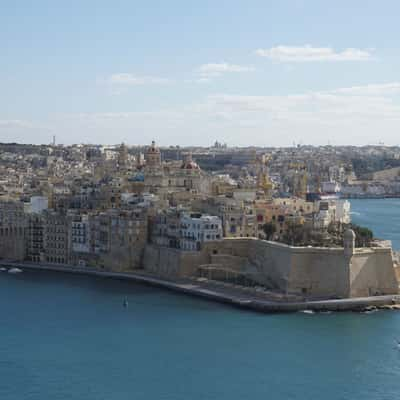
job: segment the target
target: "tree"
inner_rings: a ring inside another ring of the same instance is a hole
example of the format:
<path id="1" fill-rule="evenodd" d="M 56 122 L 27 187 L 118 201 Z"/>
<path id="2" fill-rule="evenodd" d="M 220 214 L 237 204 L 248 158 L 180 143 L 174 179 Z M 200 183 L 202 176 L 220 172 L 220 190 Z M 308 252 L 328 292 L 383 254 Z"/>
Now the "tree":
<path id="1" fill-rule="evenodd" d="M 373 231 L 366 227 L 363 227 L 352 223 L 351 228 L 355 233 L 356 235 L 356 247 L 368 247 L 370 246 L 373 239 L 374 238 Z"/>
<path id="2" fill-rule="evenodd" d="M 284 234 L 283 238 L 283 242 L 285 243 L 293 246 L 302 244 L 304 240 L 304 225 L 296 222 L 291 221 L 287 221 L 287 228 Z"/>
<path id="3" fill-rule="evenodd" d="M 273 237 L 276 231 L 276 226 L 272 222 L 268 222 L 263 225 L 263 232 L 265 233 L 266 237 L 267 240 L 271 240 Z"/>

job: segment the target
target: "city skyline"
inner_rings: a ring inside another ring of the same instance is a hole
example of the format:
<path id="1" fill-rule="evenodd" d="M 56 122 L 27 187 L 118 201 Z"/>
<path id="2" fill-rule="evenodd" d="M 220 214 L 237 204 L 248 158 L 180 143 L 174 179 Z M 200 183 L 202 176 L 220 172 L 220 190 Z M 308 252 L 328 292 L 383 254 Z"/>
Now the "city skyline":
<path id="1" fill-rule="evenodd" d="M 50 143 L 55 134 L 59 143 L 121 143 L 145 145 L 155 138 L 160 145 L 174 144 L 208 146 L 217 139 L 231 146 L 291 146 L 293 142 L 314 145 L 354 145 L 377 144 L 398 145 L 397 133 L 400 126 L 400 80 L 396 71 L 400 65 L 396 40 L 398 29 L 396 20 L 400 7 L 396 2 L 336 2 L 332 8 L 315 1 L 282 1 L 279 5 L 253 0 L 245 11 L 239 2 L 202 3 L 201 7 L 174 1 L 167 4 L 151 2 L 139 7 L 124 1 L 114 3 L 112 7 L 103 2 L 70 2 L 68 8 L 41 1 L 18 8 L 12 3 L 4 4 L 0 22 L 2 62 L 0 66 L 2 93 L 0 97 L 0 142 Z"/>

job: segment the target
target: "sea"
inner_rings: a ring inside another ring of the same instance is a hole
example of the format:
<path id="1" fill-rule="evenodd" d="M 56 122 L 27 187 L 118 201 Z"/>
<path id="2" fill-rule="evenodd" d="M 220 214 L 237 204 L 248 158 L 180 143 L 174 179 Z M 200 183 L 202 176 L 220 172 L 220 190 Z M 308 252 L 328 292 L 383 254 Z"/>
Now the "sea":
<path id="1" fill-rule="evenodd" d="M 392 245 L 394 250 L 400 251 L 400 198 L 388 198 L 384 199 L 351 199 L 351 218 L 354 223 L 368 227 L 373 231 L 375 237 L 392 241 Z"/>
<path id="2" fill-rule="evenodd" d="M 370 313 L 258 314 L 129 282 L 57 273 L 31 271 L 15 275 L 0 272 L 0 400 L 243 400 L 247 399 L 296 400 L 400 400 L 400 311 L 381 311 Z M 399 244 L 399 200 L 352 200 L 353 216 L 357 223 L 368 226 L 380 236 Z M 126 296 L 129 307 L 122 307 Z"/>

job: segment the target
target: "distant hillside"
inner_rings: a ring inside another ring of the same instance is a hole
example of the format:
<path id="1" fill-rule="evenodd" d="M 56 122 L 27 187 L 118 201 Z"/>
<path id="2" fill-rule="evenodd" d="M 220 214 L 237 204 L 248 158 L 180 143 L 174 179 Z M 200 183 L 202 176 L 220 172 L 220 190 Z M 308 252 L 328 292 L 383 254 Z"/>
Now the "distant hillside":
<path id="1" fill-rule="evenodd" d="M 372 178 L 373 176 L 373 180 L 384 181 L 391 180 L 389 181 L 396 180 L 400 180 L 400 167 L 393 167 L 395 168 L 391 168 L 379 171 L 373 173 Z"/>
<path id="2" fill-rule="evenodd" d="M 386 158 L 375 156 L 366 156 L 362 157 L 350 159 L 352 163 L 354 172 L 358 179 L 373 179 L 373 174 L 379 172 L 389 170 L 395 168 L 400 167 L 400 159 L 394 158 Z"/>

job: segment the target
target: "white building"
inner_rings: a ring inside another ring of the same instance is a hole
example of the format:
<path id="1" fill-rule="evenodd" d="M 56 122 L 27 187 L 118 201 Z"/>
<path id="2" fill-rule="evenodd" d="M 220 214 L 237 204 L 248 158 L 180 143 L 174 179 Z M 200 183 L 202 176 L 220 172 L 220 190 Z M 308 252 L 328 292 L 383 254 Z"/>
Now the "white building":
<path id="1" fill-rule="evenodd" d="M 323 229 L 328 227 L 331 223 L 335 223 L 348 224 L 351 222 L 350 211 L 350 202 L 346 200 L 328 200 L 324 201 L 319 201 L 319 209 L 315 216 L 314 221 L 314 227 L 318 229 Z"/>
<path id="2" fill-rule="evenodd" d="M 351 222 L 351 218 L 350 213 L 351 205 L 349 201 L 347 200 L 337 200 L 336 203 L 336 213 L 335 218 L 336 216 L 336 221 L 341 223 L 344 224 L 348 224 Z"/>
<path id="3" fill-rule="evenodd" d="M 183 214 L 180 218 L 180 233 L 179 246 L 182 250 L 195 251 L 200 249 L 203 242 L 222 239 L 222 222 L 220 218 L 216 216 L 204 215 L 196 213 L 191 213 L 189 214 Z"/>
<path id="4" fill-rule="evenodd" d="M 341 185 L 334 181 L 329 181 L 331 182 L 322 182 L 321 185 L 321 189 L 323 193 L 339 193 L 341 190 Z"/>
<path id="5" fill-rule="evenodd" d="M 43 211 L 48 209 L 48 198 L 43 196 L 32 196 L 30 199 L 30 203 L 26 204 L 25 207 L 25 212 L 30 213 L 36 213 L 38 214 L 43 212 Z"/>

